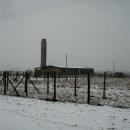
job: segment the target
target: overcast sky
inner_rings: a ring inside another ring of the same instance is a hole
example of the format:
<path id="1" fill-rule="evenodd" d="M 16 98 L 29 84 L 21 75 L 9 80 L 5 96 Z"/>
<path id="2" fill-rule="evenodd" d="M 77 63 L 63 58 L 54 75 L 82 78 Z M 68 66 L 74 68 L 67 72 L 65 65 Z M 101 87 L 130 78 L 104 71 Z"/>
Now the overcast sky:
<path id="1" fill-rule="evenodd" d="M 130 5 L 130 0 L 52 0 L 0 0 L 0 70 L 11 69 L 32 69 L 40 66 L 40 47 L 42 37 L 47 39 L 48 52 L 47 53 L 47 64 L 55 65 L 60 66 L 65 66 L 65 55 L 68 54 L 68 66 L 75 67 L 91 67 L 98 71 L 100 70 L 104 71 L 113 69 L 113 61 L 115 61 L 115 67 L 116 71 L 130 71 Z"/>

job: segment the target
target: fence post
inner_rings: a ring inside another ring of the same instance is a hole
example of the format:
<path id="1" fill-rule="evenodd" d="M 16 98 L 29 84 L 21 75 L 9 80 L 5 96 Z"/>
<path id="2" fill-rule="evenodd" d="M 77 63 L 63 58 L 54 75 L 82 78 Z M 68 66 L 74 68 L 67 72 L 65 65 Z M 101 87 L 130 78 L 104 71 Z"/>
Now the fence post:
<path id="1" fill-rule="evenodd" d="M 28 91 L 27 84 L 28 78 L 28 74 L 29 73 L 25 72 L 25 89 L 26 97 L 28 97 Z"/>
<path id="2" fill-rule="evenodd" d="M 16 71 L 15 78 L 16 83 L 18 80 L 17 72 Z"/>
<path id="3" fill-rule="evenodd" d="M 6 81 L 7 83 L 7 90 L 8 92 L 8 88 L 9 80 L 9 73 L 8 71 L 6 75 L 7 77 Z"/>
<path id="4" fill-rule="evenodd" d="M 87 103 L 90 104 L 90 75 L 88 71 L 88 78 L 87 76 L 88 82 L 88 98 Z"/>
<path id="5" fill-rule="evenodd" d="M 47 73 L 47 94 L 49 94 L 49 73 Z"/>
<path id="6" fill-rule="evenodd" d="M 56 73 L 54 71 L 54 96 L 53 100 L 56 101 Z"/>
<path id="7" fill-rule="evenodd" d="M 4 95 L 6 95 L 6 86 L 7 88 L 6 83 L 7 83 L 6 80 L 6 71 L 4 71 L 3 76 L 4 89 Z"/>
<path id="8" fill-rule="evenodd" d="M 104 72 L 104 81 L 103 94 L 103 99 L 107 98 L 106 97 L 105 93 L 106 89 L 106 72 Z"/>
<path id="9" fill-rule="evenodd" d="M 75 91 L 74 96 L 77 96 L 77 91 L 76 93 L 77 88 L 76 90 L 77 86 L 77 75 L 75 73 Z"/>

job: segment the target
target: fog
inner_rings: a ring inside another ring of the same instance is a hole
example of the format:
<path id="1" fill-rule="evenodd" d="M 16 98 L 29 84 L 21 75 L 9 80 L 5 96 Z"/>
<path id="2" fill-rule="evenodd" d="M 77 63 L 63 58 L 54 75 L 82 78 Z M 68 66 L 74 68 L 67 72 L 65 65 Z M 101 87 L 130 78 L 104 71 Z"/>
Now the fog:
<path id="1" fill-rule="evenodd" d="M 0 3 L 0 70 L 19 70 L 32 69 L 40 66 L 40 47 L 42 37 L 47 39 L 47 65 L 65 66 L 65 55 L 68 54 L 68 66 L 73 67 L 89 67 L 93 68 L 97 71 L 107 71 L 105 70 L 113 71 L 113 61 L 115 61 L 115 71 L 130 71 L 130 58 L 129 60 L 130 51 L 130 4 L 129 0 L 75 0 L 77 1 L 71 0 L 63 0 L 59 4 L 59 0 L 50 1 L 52 0 L 37 0 L 37 2 L 34 0 L 21 0 L 1 0 Z"/>

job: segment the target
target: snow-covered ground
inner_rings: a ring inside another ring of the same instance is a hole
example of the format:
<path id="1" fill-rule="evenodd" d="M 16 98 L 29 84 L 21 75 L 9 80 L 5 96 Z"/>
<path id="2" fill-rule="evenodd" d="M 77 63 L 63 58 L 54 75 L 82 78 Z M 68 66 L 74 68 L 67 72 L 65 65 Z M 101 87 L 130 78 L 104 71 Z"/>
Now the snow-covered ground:
<path id="1" fill-rule="evenodd" d="M 33 99 L 23 98 L 4 96 L 0 95 L 0 130 L 129 130 L 130 128 L 130 109 L 115 108 L 107 106 L 96 106 L 84 104 L 68 103 L 54 102 L 50 102 L 39 100 Z"/>

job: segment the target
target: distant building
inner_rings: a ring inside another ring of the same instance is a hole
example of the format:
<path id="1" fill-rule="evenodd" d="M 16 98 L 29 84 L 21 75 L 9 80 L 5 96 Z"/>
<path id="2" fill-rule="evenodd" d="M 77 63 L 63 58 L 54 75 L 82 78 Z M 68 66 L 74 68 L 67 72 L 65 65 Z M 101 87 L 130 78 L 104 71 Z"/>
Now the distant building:
<path id="1" fill-rule="evenodd" d="M 81 75 L 85 75 L 89 73 L 91 74 L 94 73 L 94 69 L 92 68 L 85 68 L 87 67 L 83 68 L 74 68 L 62 67 L 52 66 L 48 66 L 46 65 L 47 49 L 47 43 L 46 39 L 42 39 L 41 42 L 41 67 L 38 67 L 34 69 L 35 73 L 36 78 L 37 77 L 41 77 L 46 71 L 51 72 L 56 72 L 60 75 L 75 75 L 73 74 Z"/>

